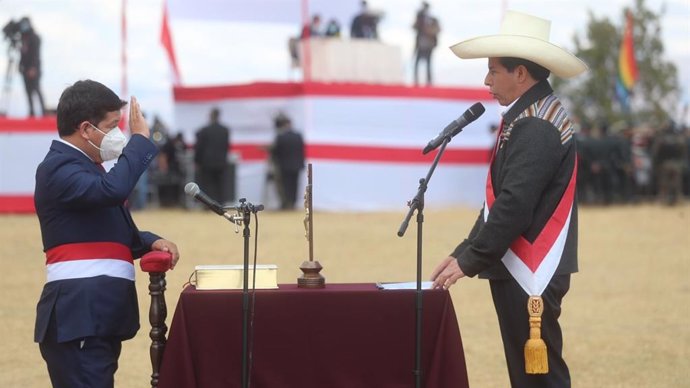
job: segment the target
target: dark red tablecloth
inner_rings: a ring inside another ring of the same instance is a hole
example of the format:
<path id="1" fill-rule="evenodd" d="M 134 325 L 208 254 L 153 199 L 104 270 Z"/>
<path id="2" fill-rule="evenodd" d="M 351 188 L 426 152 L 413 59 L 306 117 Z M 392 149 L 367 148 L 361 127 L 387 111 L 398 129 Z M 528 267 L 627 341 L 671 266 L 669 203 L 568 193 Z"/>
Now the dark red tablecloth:
<path id="1" fill-rule="evenodd" d="M 300 289 L 293 285 L 280 285 L 278 290 L 256 290 L 253 323 L 253 341 L 250 380 L 252 388 L 398 388 L 415 386 L 415 290 L 378 290 L 374 284 L 330 284 L 324 289 Z M 160 372 L 159 388 L 232 388 L 241 386 L 242 336 L 242 291 L 198 291 L 190 285 L 182 292 L 173 318 Z M 461 388 L 469 386 L 461 338 L 451 298 L 447 291 L 430 290 L 423 293 L 423 339 L 422 354 L 423 386 L 427 388 Z"/>

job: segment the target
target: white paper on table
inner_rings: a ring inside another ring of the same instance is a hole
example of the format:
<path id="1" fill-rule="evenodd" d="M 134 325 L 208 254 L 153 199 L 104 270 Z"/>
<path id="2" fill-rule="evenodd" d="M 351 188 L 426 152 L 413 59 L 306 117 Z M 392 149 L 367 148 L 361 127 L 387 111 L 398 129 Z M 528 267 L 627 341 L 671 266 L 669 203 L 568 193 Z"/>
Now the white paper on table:
<path id="1" fill-rule="evenodd" d="M 377 289 L 390 290 L 409 290 L 417 288 L 417 281 L 411 282 L 380 282 L 376 283 Z M 426 290 L 430 290 L 433 283 L 432 281 L 425 281 L 421 283 L 421 289 Z"/>

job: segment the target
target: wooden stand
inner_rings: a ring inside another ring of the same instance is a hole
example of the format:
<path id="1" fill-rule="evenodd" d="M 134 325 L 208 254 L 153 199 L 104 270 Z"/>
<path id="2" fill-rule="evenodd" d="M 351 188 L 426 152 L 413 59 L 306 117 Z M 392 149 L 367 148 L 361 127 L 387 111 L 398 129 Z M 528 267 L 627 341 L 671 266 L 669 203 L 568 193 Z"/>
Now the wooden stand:
<path id="1" fill-rule="evenodd" d="M 151 303 L 149 313 L 149 319 L 151 326 L 150 337 L 152 341 L 150 348 L 150 355 L 152 367 L 151 384 L 151 388 L 156 388 L 158 384 L 159 373 L 163 355 L 166 344 L 166 334 L 168 329 L 165 323 L 167 316 L 167 308 L 164 294 L 166 287 L 165 272 L 152 272 L 148 274 L 150 279 L 149 289 L 149 293 L 151 297 Z"/>
<path id="2" fill-rule="evenodd" d="M 313 214 L 312 191 L 312 163 L 307 165 L 307 184 L 304 195 L 305 217 L 304 221 L 305 229 L 305 235 L 309 244 L 309 260 L 302 263 L 300 269 L 304 274 L 298 278 L 298 288 L 325 288 L 325 278 L 319 273 L 323 268 L 318 261 L 313 261 Z"/>
<path id="3" fill-rule="evenodd" d="M 321 271 L 322 267 L 318 261 L 304 261 L 300 267 L 300 269 L 304 274 L 298 278 L 298 288 L 325 288 L 325 279 L 319 272 Z"/>
<path id="4" fill-rule="evenodd" d="M 167 308 L 164 294 L 166 289 L 166 272 L 172 267 L 172 256 L 169 252 L 157 251 L 153 251 L 146 254 L 139 260 L 142 271 L 149 273 L 149 294 L 151 297 L 151 302 L 149 312 L 149 321 L 151 325 L 150 337 L 152 341 L 150 348 L 150 355 L 152 370 L 150 383 L 152 388 L 157 388 L 162 359 L 166 344 L 166 336 L 168 328 L 165 322 L 167 315 Z"/>

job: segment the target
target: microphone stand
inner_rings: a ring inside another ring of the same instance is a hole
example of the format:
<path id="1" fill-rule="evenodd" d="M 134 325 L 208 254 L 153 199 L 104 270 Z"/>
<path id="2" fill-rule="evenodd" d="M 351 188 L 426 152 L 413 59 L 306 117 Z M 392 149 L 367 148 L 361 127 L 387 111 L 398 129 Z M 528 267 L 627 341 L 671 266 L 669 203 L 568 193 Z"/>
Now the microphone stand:
<path id="1" fill-rule="evenodd" d="M 420 179 L 417 193 L 412 200 L 408 202 L 409 210 L 397 233 L 400 238 L 404 235 L 410 220 L 414 212 L 417 211 L 416 221 L 417 223 L 417 253 L 416 296 L 416 312 L 415 316 L 416 322 L 415 347 L 415 388 L 422 388 L 422 370 L 421 361 L 422 339 L 422 315 L 423 309 L 422 276 L 422 263 L 423 227 L 424 217 L 423 213 L 425 200 L 424 196 L 433 173 L 451 137 L 445 137 L 435 158 L 425 178 Z"/>
<path id="2" fill-rule="evenodd" d="M 242 306 L 243 310 L 242 335 L 242 358 L 241 387 L 248 388 L 248 329 L 249 307 L 249 294 L 248 290 L 249 278 L 249 262 L 250 226 L 251 213 L 256 213 L 264 208 L 261 204 L 256 206 L 246 202 L 246 198 L 241 198 L 239 206 L 227 207 L 223 210 L 233 210 L 238 211 L 236 215 L 232 216 L 230 221 L 238 226 L 243 225 L 243 302 Z"/>

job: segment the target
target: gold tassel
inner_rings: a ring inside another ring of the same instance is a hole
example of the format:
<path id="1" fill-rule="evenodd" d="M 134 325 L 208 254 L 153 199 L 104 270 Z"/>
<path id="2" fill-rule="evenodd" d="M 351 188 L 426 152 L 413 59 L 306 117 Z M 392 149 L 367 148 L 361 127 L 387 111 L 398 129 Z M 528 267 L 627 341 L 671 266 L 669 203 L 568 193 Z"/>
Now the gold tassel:
<path id="1" fill-rule="evenodd" d="M 548 373 L 548 361 L 547 348 L 545 343 L 541 337 L 541 318 L 543 311 L 543 299 L 539 296 L 531 296 L 528 300 L 528 309 L 530 328 L 530 337 L 527 341 L 524 348 L 525 362 L 525 369 L 527 374 L 544 374 Z"/>

